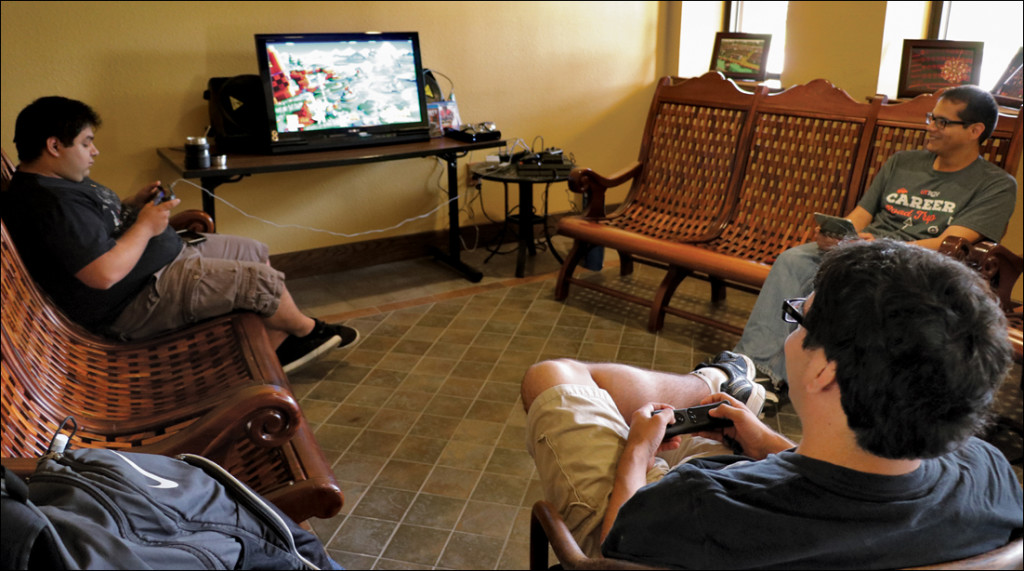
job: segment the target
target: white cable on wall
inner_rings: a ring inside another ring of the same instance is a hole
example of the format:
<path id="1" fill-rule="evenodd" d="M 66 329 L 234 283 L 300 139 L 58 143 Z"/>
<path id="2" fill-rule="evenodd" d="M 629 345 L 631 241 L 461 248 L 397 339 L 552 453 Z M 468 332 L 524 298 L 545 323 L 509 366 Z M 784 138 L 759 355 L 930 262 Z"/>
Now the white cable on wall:
<path id="1" fill-rule="evenodd" d="M 327 234 L 338 237 L 350 238 L 385 232 L 399 228 L 411 222 L 427 218 L 433 215 L 453 202 L 459 199 L 458 195 L 452 197 L 433 209 L 423 214 L 408 218 L 392 226 L 351 234 L 331 231 L 303 225 L 293 224 L 283 224 L 264 219 L 248 213 L 230 202 L 198 184 L 183 178 L 179 178 L 170 185 L 172 192 L 178 183 L 183 182 L 192 186 L 246 217 L 283 229 L 298 229 Z"/>

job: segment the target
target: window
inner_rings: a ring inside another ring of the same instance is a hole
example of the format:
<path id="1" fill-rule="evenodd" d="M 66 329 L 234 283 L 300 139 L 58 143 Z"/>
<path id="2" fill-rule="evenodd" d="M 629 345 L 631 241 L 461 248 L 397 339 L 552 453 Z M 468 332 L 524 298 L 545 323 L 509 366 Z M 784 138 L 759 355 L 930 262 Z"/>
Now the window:
<path id="1" fill-rule="evenodd" d="M 709 69 L 716 32 L 721 31 L 772 34 L 767 71 L 768 85 L 777 85 L 784 65 L 786 24 L 788 1 L 681 1 L 681 30 L 679 46 L 679 76 L 684 77 L 694 77 L 706 73 Z"/>
<path id="2" fill-rule="evenodd" d="M 734 1 L 726 3 L 729 16 L 728 31 L 735 32 L 768 34 L 772 35 L 767 66 L 767 77 L 773 79 L 779 79 L 783 70 L 785 57 L 786 23 L 789 1 Z"/>
<path id="3" fill-rule="evenodd" d="M 937 29 L 937 39 L 964 41 L 984 41 L 980 87 L 991 90 L 1024 42 L 1024 2 L 982 1 L 942 1 L 942 9 Z"/>
<path id="4" fill-rule="evenodd" d="M 948 1 L 942 2 L 906 1 L 908 2 L 887 2 L 882 54 L 880 65 L 877 92 L 895 97 L 904 39 L 940 39 L 960 41 L 984 41 L 980 87 L 989 90 L 993 88 L 1014 55 L 1024 42 L 1024 2 L 967 1 Z"/>

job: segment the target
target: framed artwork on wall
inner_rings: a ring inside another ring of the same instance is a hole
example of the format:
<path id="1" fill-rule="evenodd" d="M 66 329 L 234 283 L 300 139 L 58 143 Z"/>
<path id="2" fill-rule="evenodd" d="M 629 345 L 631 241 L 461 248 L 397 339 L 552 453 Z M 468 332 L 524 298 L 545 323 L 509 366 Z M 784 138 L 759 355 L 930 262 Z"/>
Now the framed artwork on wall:
<path id="1" fill-rule="evenodd" d="M 968 84 L 978 85 L 980 78 L 983 42 L 970 42 L 939 40 L 904 40 L 897 94 L 897 98 L 911 98 L 924 93 L 932 93 L 942 88 Z"/>
<path id="2" fill-rule="evenodd" d="M 710 69 L 714 71 L 718 71 L 730 79 L 743 79 L 757 81 L 764 81 L 767 71 L 766 67 L 771 38 L 771 34 L 760 34 L 717 32 L 715 41 Z"/>
<path id="3" fill-rule="evenodd" d="M 991 92 L 1000 104 L 1010 106 L 1018 106 L 1022 105 L 1022 71 L 1024 71 L 1024 48 L 1021 48 L 1011 60 L 1006 69 L 994 87 Z"/>

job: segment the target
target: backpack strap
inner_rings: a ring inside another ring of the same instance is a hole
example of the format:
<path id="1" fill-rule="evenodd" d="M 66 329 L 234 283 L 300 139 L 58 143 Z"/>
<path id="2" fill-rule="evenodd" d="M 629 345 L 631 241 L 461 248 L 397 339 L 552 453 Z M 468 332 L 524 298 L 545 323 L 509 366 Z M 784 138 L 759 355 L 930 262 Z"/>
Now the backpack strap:
<path id="1" fill-rule="evenodd" d="M 26 569 L 30 568 L 51 569 L 72 569 L 76 568 L 59 535 L 48 519 L 29 499 L 29 488 L 25 481 L 16 474 L 0 465 L 0 475 L 2 479 L 0 486 L 0 510 L 2 513 L 3 533 L 0 537 L 0 561 L 3 569 Z"/>

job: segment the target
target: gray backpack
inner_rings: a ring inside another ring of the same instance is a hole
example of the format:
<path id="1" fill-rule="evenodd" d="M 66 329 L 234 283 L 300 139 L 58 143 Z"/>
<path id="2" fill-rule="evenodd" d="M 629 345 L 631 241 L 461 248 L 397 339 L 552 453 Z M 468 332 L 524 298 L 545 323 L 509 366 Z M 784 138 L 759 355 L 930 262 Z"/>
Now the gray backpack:
<path id="1" fill-rule="evenodd" d="M 326 555 L 321 542 L 212 461 L 194 455 L 171 457 L 98 449 L 84 449 L 61 453 L 50 453 L 43 457 L 27 483 L 5 470 L 3 479 L 2 558 L 3 569 L 49 568 L 53 569 L 294 569 L 341 568 Z"/>

